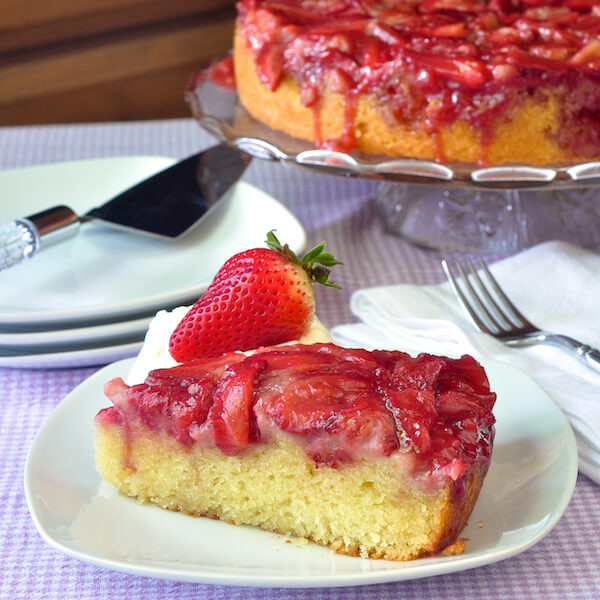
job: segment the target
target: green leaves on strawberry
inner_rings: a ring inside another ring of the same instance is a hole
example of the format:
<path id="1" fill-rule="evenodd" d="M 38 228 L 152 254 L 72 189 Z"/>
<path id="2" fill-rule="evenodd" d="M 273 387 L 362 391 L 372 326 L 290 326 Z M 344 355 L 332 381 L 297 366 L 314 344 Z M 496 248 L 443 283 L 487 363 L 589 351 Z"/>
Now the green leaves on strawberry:
<path id="1" fill-rule="evenodd" d="M 330 271 L 327 267 L 335 266 L 342 263 L 334 258 L 332 254 L 323 252 L 326 245 L 324 242 L 307 252 L 301 260 L 297 256 L 286 243 L 283 247 L 272 231 L 267 234 L 266 244 L 272 250 L 278 252 L 287 258 L 293 264 L 299 264 L 306 272 L 310 280 L 337 289 L 341 289 L 341 287 L 328 280 Z"/>
<path id="2" fill-rule="evenodd" d="M 300 260 L 287 244 L 282 245 L 272 231 L 267 234 L 267 248 L 256 248 L 239 253 L 229 259 L 220 269 L 207 290 L 179 324 L 170 338 L 169 352 L 176 361 L 184 362 L 198 358 L 213 357 L 232 350 L 244 351 L 263 346 L 273 345 L 298 339 L 309 327 L 315 311 L 315 305 L 312 282 L 317 282 L 329 287 L 340 288 L 329 280 L 330 267 L 340 263 L 329 253 L 325 252 L 325 243 L 321 244 L 308 251 Z"/>

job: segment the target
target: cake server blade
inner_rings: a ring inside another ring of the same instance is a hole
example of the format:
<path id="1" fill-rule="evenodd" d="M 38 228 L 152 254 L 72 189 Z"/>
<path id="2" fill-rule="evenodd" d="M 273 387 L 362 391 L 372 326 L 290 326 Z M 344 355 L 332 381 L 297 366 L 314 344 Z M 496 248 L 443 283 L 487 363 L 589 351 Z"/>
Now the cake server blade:
<path id="1" fill-rule="evenodd" d="M 177 239 L 202 221 L 219 202 L 234 183 L 241 177 L 251 160 L 249 155 L 227 144 L 220 144 L 185 159 L 137 184 L 83 215 L 78 215 L 67 206 L 57 206 L 4 225 L 0 225 L 0 271 L 34 256 L 39 250 L 73 236 L 78 231 L 81 224 L 93 220 L 98 220 L 109 225 L 169 239 Z"/>

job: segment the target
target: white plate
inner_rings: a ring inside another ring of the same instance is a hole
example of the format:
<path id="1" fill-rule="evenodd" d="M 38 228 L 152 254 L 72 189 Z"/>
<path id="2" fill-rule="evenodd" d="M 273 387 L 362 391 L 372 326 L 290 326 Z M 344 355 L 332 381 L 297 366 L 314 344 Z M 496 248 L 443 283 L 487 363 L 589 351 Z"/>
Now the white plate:
<path id="1" fill-rule="evenodd" d="M 129 321 L 122 321 L 104 324 L 43 331 L 28 331 L 8 332 L 0 331 L 0 357 L 3 350 L 25 351 L 38 351 L 50 347 L 59 351 L 61 346 L 69 346 L 93 343 L 97 345 L 110 344 L 116 338 L 136 336 L 143 338 L 154 315 L 154 314 Z"/>
<path id="2" fill-rule="evenodd" d="M 37 369 L 56 368 L 66 368 L 105 365 L 114 361 L 135 356 L 139 353 L 150 322 L 155 313 L 129 321 L 121 321 L 99 325 L 75 327 L 64 329 L 41 331 L 0 332 L 0 367 Z"/>
<path id="3" fill-rule="evenodd" d="M 83 347 L 79 346 L 75 347 L 66 346 L 59 349 L 57 348 L 28 352 L 23 350 L 12 352 L 0 350 L 0 367 L 34 369 L 67 368 L 77 368 L 104 365 L 119 360 L 137 356 L 143 344 L 143 340 L 135 341 L 129 341 L 123 342 L 108 341 L 101 346 Z"/>
<path id="4" fill-rule="evenodd" d="M 439 556 L 402 563 L 363 559 L 333 554 L 326 548 L 299 542 L 251 527 L 240 527 L 205 518 L 194 518 L 122 497 L 101 481 L 95 469 L 93 451 L 93 418 L 99 409 L 109 404 L 102 392 L 103 383 L 114 377 L 127 375 L 133 361 L 129 360 L 109 365 L 84 382 L 61 402 L 40 430 L 30 450 L 25 469 L 25 495 L 35 525 L 46 542 L 69 555 L 96 565 L 139 575 L 212 584 L 289 587 L 326 587 L 371 584 L 404 580 L 460 571 L 505 559 L 529 548 L 550 531 L 566 508 L 574 488 L 577 471 L 577 457 L 574 436 L 562 412 L 530 378 L 514 368 L 495 362 L 484 362 L 493 388 L 499 393 L 496 406 L 497 432 L 491 467 L 469 524 L 460 536 L 468 538 L 465 554 L 451 557 Z"/>
<path id="5" fill-rule="evenodd" d="M 201 224 L 180 240 L 170 241 L 119 230 L 96 223 L 85 224 L 75 238 L 46 249 L 30 261 L 0 273 L 0 327 L 55 324 L 56 330 L 66 323 L 96 319 L 119 318 L 168 305 L 193 302 L 204 290 L 222 263 L 233 254 L 250 247 L 262 246 L 269 229 L 276 229 L 278 237 L 296 251 L 303 249 L 306 240 L 303 228 L 294 216 L 275 199 L 246 183 L 237 183 L 214 212 Z M 53 164 L 0 173 L 0 196 L 8 201 L 0 203 L 0 224 L 58 204 L 66 204 L 79 213 L 83 213 L 145 177 L 172 164 L 172 159 L 157 157 L 120 157 Z"/>

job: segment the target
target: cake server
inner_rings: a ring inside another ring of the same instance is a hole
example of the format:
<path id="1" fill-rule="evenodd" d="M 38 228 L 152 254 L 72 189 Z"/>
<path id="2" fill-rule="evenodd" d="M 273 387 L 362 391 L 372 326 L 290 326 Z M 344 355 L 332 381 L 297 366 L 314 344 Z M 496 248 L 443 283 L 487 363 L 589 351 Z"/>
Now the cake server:
<path id="1" fill-rule="evenodd" d="M 79 215 L 67 206 L 56 206 L 0 226 L 0 271 L 29 259 L 46 247 L 74 236 L 82 224 L 94 220 L 124 229 L 158 236 L 169 239 L 178 239 L 207 216 L 234 183 L 239 179 L 252 159 L 249 155 L 229 145 L 220 144 L 185 159 L 137 184 L 83 215 Z"/>

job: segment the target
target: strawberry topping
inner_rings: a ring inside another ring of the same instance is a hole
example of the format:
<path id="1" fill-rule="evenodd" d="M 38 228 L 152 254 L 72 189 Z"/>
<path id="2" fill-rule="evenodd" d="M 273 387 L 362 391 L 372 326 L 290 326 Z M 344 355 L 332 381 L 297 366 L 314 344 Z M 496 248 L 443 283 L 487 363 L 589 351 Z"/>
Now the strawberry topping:
<path id="1" fill-rule="evenodd" d="M 273 91 L 285 75 L 297 81 L 302 103 L 315 108 L 326 89 L 342 94 L 349 103 L 362 93 L 372 95 L 376 105 L 385 107 L 385 118 L 403 124 L 425 123 L 432 134 L 459 119 L 469 123 L 480 132 L 483 145 L 509 106 L 533 95 L 543 101 L 548 90 L 563 95 L 561 121 L 556 136 L 558 143 L 577 156 L 599 156 L 600 120 L 598 109 L 600 102 L 600 10 L 591 0 L 554 0 L 546 3 L 529 0 L 430 0 L 420 1 L 396 0 L 241 0 L 238 4 L 242 34 L 253 52 L 260 80 Z M 348 132 L 353 126 L 354 112 L 348 109 L 343 137 L 336 141 L 324 140 L 318 131 L 316 136 L 321 144 L 348 152 L 356 141 Z M 582 119 L 586 122 L 583 133 L 574 125 Z M 318 113 L 315 109 L 315 127 L 319 128 Z M 485 162 L 485 147 L 480 160 Z M 439 160 L 445 159 L 440 148 Z"/>
<path id="2" fill-rule="evenodd" d="M 248 357 L 238 353 L 227 354 L 217 359 L 197 360 L 178 367 L 151 372 L 144 384 L 127 387 L 119 378 L 108 383 L 105 390 L 115 407 L 101 412 L 96 419 L 109 423 L 142 424 L 147 428 L 164 431 L 186 446 L 195 442 L 206 447 L 218 447 L 224 455 L 237 455 L 250 446 L 266 442 L 272 429 L 288 433 L 302 444 L 307 454 L 316 464 L 336 467 L 357 460 L 400 454 L 411 458 L 412 473 L 438 472 L 455 480 L 477 460 L 489 461 L 494 419 L 491 410 L 495 400 L 482 367 L 472 358 L 451 359 L 422 354 L 415 358 L 401 352 L 350 350 L 330 344 L 315 344 L 263 349 Z"/>

